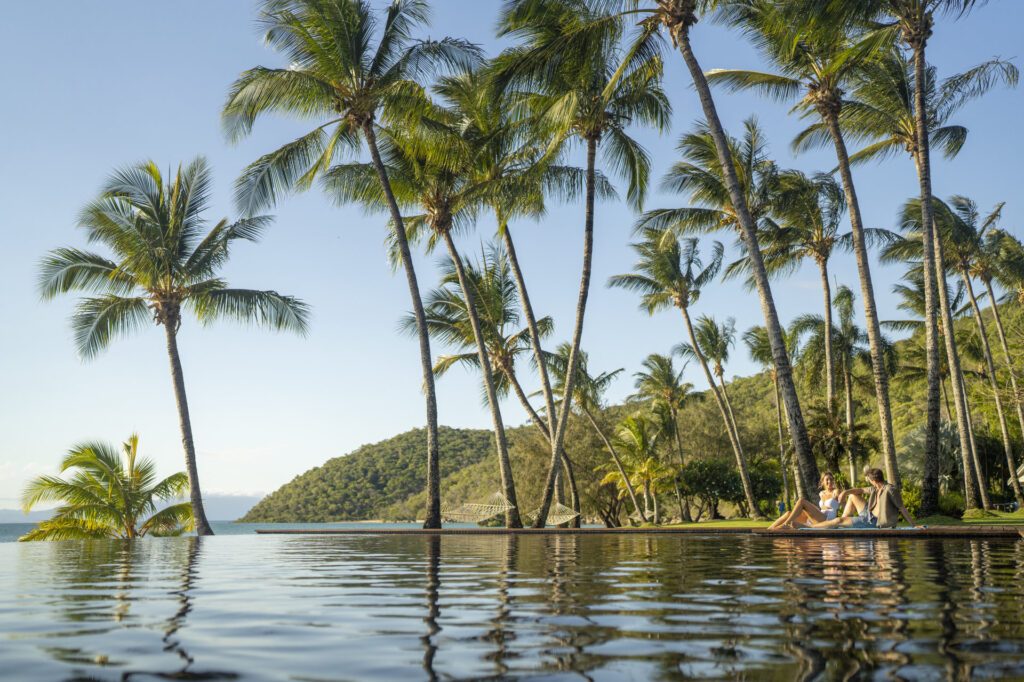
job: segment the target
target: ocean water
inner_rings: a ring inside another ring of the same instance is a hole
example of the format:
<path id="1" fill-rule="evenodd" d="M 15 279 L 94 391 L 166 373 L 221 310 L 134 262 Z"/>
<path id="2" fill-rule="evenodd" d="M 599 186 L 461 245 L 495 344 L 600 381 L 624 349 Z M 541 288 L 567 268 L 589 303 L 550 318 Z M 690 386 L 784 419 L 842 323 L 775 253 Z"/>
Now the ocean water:
<path id="1" fill-rule="evenodd" d="M 921 539 L 883 540 L 636 534 L 625 535 L 465 536 L 374 535 L 290 536 L 228 535 L 119 541 L 0 544 L 0 678 L 23 680 L 431 680 L 446 679 L 645 680 L 668 679 L 1024 679 L 1024 542 Z"/>

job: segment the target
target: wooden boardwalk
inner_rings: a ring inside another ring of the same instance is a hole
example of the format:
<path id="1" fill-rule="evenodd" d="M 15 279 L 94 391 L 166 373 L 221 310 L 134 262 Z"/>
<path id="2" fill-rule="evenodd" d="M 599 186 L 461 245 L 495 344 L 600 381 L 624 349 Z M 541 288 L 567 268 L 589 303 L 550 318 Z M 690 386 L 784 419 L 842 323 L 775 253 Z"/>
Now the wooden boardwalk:
<path id="1" fill-rule="evenodd" d="M 869 529 L 811 529 L 772 531 L 762 528 L 723 527 L 717 528 L 684 527 L 676 528 L 556 528 L 530 529 L 480 528 L 453 528 L 431 529 L 409 528 L 379 529 L 257 529 L 255 533 L 263 535 L 437 535 L 479 535 L 484 536 L 507 535 L 695 535 L 704 536 L 727 535 L 752 535 L 764 537 L 853 539 L 876 538 L 962 538 L 985 539 L 1024 539 L 1024 525 L 965 525 L 961 526 L 930 526 L 925 528 Z"/>

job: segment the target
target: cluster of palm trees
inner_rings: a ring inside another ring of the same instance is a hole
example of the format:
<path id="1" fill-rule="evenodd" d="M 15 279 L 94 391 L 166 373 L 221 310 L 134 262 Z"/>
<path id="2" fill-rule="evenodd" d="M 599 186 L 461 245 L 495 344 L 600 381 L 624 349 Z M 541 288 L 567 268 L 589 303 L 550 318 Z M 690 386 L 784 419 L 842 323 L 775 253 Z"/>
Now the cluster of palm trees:
<path id="1" fill-rule="evenodd" d="M 770 372 L 776 398 L 780 462 L 802 496 L 813 492 L 823 447 L 808 424 L 839 424 L 827 463 L 840 451 L 853 458 L 856 426 L 853 395 L 856 363 L 866 360 L 878 413 L 879 448 L 889 479 L 900 482 L 889 394 L 892 354 L 876 309 L 869 250 L 883 246 L 886 259 L 903 261 L 921 284 L 928 403 L 922 486 L 924 513 L 937 509 L 940 369 L 944 344 L 961 443 L 968 507 L 982 504 L 953 318 L 946 275 L 959 276 L 968 292 L 983 343 L 987 376 L 1000 415 L 1008 466 L 1017 468 L 1005 416 L 1013 407 L 1024 431 L 1024 414 L 1004 328 L 995 317 L 1002 355 L 994 359 L 972 281 L 978 280 L 995 311 L 996 287 L 1017 289 L 1021 281 L 1013 264 L 1024 248 L 962 198 L 945 205 L 931 197 L 931 146 L 952 157 L 964 144 L 967 130 L 948 121 L 963 104 L 999 83 L 1016 83 L 1017 70 L 999 59 L 941 81 L 926 61 L 926 48 L 937 19 L 962 15 L 974 0 L 506 0 L 498 31 L 512 46 L 488 60 L 477 46 L 460 39 L 421 40 L 414 36 L 429 20 L 426 0 L 394 0 L 378 13 L 367 0 L 263 0 L 259 18 L 269 45 L 283 56 L 284 66 L 249 68 L 231 85 L 221 117 L 230 140 L 249 136 L 260 118 L 277 113 L 310 121 L 309 132 L 249 164 L 235 185 L 241 220 L 198 233 L 209 177 L 199 161 L 166 184 L 153 164 L 121 171 L 82 217 L 91 239 L 108 244 L 118 260 L 69 249 L 54 251 L 44 267 L 44 291 L 51 295 L 75 289 L 105 292 L 84 301 L 75 321 L 80 350 L 87 355 L 151 317 L 166 328 L 197 529 L 207 534 L 176 339 L 183 306 L 205 320 L 225 315 L 303 332 L 307 311 L 298 300 L 271 292 L 230 289 L 215 275 L 233 239 L 255 239 L 269 220 L 259 215 L 291 193 L 318 187 L 337 204 L 357 204 L 387 217 L 389 257 L 405 274 L 412 310 L 404 327 L 418 339 L 427 426 L 427 529 L 441 526 L 441 503 L 435 377 L 459 363 L 479 370 L 492 420 L 502 493 L 511 506 L 506 525 L 523 525 L 500 404 L 512 391 L 549 448 L 547 472 L 533 523 L 544 527 L 557 491 L 565 484 L 578 511 L 579 497 L 564 438 L 572 413 L 590 422 L 608 451 L 610 472 L 642 521 L 657 515 L 658 480 L 675 492 L 681 519 L 690 515 L 674 473 L 686 458 L 678 412 L 690 391 L 672 357 L 699 364 L 728 436 L 749 511 L 759 513 L 724 370 L 736 340 L 735 323 L 690 314 L 702 291 L 720 275 L 744 278 L 758 296 L 765 323 L 742 336 L 753 357 Z M 650 158 L 630 133 L 639 126 L 666 131 L 672 108 L 660 80 L 672 47 L 680 52 L 698 94 L 704 121 L 679 139 L 679 160 L 665 176 L 664 187 L 684 197 L 684 206 L 643 211 L 637 220 L 637 268 L 608 282 L 638 293 L 648 313 L 675 307 L 683 316 L 682 342 L 669 356 L 651 355 L 637 378 L 638 394 L 651 413 L 627 418 L 618 433 L 606 434 L 597 418 L 603 389 L 615 374 L 590 375 L 582 342 L 591 284 L 596 200 L 617 198 L 613 180 L 623 182 L 625 202 L 640 213 L 650 186 Z M 583 262 L 572 334 L 555 351 L 545 350 L 554 322 L 536 314 L 513 239 L 514 223 L 541 218 L 551 201 L 581 200 Z M 715 84 L 791 101 L 809 123 L 793 147 L 833 146 L 836 170 L 812 175 L 777 167 L 755 119 L 747 120 L 741 139 L 725 133 L 712 89 Z M 851 168 L 902 150 L 909 152 L 919 173 L 920 193 L 904 210 L 903 235 L 864 227 Z M 724 20 L 753 39 L 770 71 L 704 70 L 690 39 L 704 18 Z M 824 311 L 784 329 L 776 310 L 771 280 L 806 261 L 820 271 Z M 833 293 L 828 262 L 838 248 L 855 254 L 866 327 L 855 326 L 854 294 L 844 286 Z M 811 374 L 822 371 L 825 396 L 820 416 L 798 393 L 794 364 L 801 341 Z M 442 246 L 447 260 L 438 289 L 422 293 L 411 251 Z M 483 214 L 495 216 L 498 235 L 474 263 L 459 244 Z M 702 256 L 697 234 L 734 230 L 739 258 L 729 264 L 718 241 Z M 531 363 L 541 390 L 528 395 L 521 376 L 521 362 Z M 671 466 L 653 457 L 655 437 L 670 443 Z M 454 351 L 434 358 L 432 340 Z M 580 169 L 566 163 L 574 152 L 586 160 Z M 1013 383 L 1009 402 L 1000 377 Z"/>

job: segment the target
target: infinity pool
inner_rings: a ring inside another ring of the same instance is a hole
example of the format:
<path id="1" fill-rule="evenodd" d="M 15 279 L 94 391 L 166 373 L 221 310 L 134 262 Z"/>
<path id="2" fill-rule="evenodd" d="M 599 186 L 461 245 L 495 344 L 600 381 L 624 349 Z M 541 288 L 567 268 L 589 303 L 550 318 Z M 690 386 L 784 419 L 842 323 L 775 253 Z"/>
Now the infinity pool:
<path id="1" fill-rule="evenodd" d="M 0 554 L 0 676 L 22 680 L 115 679 L 374 680 L 507 678 L 621 680 L 700 678 L 758 680 L 900 678 L 915 679 L 1024 678 L 1024 542 L 913 540 L 871 541 L 637 534 L 626 536 L 228 536 L 144 540 L 131 544 L 111 541 L 1 544 Z"/>

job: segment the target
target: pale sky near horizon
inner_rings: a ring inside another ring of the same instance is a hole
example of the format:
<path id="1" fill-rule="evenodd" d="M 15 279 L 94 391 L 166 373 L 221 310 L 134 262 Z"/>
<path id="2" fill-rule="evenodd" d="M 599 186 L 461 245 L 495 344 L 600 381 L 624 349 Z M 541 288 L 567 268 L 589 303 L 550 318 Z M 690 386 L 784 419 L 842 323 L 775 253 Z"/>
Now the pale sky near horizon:
<path id="1" fill-rule="evenodd" d="M 74 298 L 42 303 L 35 289 L 38 262 L 47 250 L 62 245 L 86 246 L 75 216 L 114 168 L 150 157 L 165 168 L 203 153 L 215 171 L 215 194 L 209 220 L 236 214 L 230 198 L 235 176 L 250 161 L 305 131 L 304 123 L 267 117 L 241 145 L 227 144 L 218 116 L 229 84 L 246 67 L 283 65 L 283 59 L 261 43 L 254 1 L 145 3 L 118 0 L 96 3 L 55 2 L 5 4 L 7 33 L 0 43 L 3 142 L 0 154 L 0 282 L 3 329 L 0 336 L 0 508 L 14 507 L 27 478 L 54 469 L 67 448 L 82 440 L 120 441 L 134 431 L 165 474 L 182 468 L 181 446 L 162 332 L 155 326 L 115 344 L 95 360 L 83 363 L 75 354 L 68 324 Z M 266 493 L 328 458 L 424 424 L 416 342 L 396 330 L 409 305 L 404 277 L 392 275 L 383 255 L 384 220 L 352 208 L 338 209 L 316 190 L 281 201 L 263 243 L 238 247 L 225 275 L 236 286 L 274 289 L 301 297 L 313 307 L 312 329 L 307 339 L 225 324 L 205 329 L 186 319 L 180 341 L 204 491 L 222 493 Z M 666 352 L 682 338 L 678 315 L 640 313 L 634 294 L 604 287 L 608 276 L 630 270 L 633 213 L 619 202 L 598 205 L 593 285 L 583 344 L 596 371 L 624 367 L 627 371 L 607 394 L 612 402 L 632 392 L 631 375 L 650 352 Z M 937 196 L 966 194 L 984 209 L 1005 200 L 1004 226 L 1017 232 L 1022 216 L 1019 163 L 1024 154 L 1022 90 L 997 89 L 956 116 L 972 133 L 956 161 L 935 160 L 934 185 Z M 536 309 L 555 318 L 557 341 L 570 333 L 578 285 L 582 207 L 556 206 L 541 223 L 513 225 Z M 1004 0 L 987 3 L 961 22 L 940 21 L 930 46 L 931 59 L 945 77 L 994 56 L 1017 57 L 1024 2 Z M 752 95 L 717 93 L 723 124 L 737 135 L 745 118 L 756 113 L 780 164 L 810 172 L 834 167 L 834 156 L 823 150 L 793 158 L 788 144 L 802 124 L 784 106 Z M 899 205 L 917 190 L 911 161 L 902 158 L 854 170 L 866 224 L 893 229 Z M 653 156 L 653 178 L 658 179 L 675 159 L 675 140 L 700 117 L 698 103 L 679 57 L 668 55 L 665 82 L 674 110 L 672 130 L 660 138 L 649 131 L 636 131 Z M 433 24 L 423 35 L 468 37 L 493 55 L 500 46 L 493 36 L 499 0 L 434 0 Z M 476 376 L 457 369 L 438 381 L 440 423 L 457 427 L 490 427 Z M 705 69 L 761 67 L 753 48 L 737 33 L 704 22 L 695 28 L 694 45 Z M 756 298 L 734 282 L 708 288 L 695 312 L 736 318 L 739 331 L 763 322 Z M 806 268 L 772 285 L 783 322 L 822 308 L 817 271 Z M 882 319 L 899 317 L 889 292 L 901 270 L 873 264 Z M 493 236 L 493 223 L 483 219 L 476 232 L 458 237 L 464 251 L 476 251 Z M 853 257 L 840 253 L 833 262 L 834 278 L 858 290 Z M 424 291 L 436 285 L 436 257 L 420 255 L 417 268 Z M 757 371 L 739 347 L 728 369 L 730 376 Z M 655 191 L 647 202 L 650 208 L 685 205 L 682 199 Z M 524 422 L 520 406 L 508 400 L 503 406 L 506 423 Z M 692 366 L 686 377 L 702 390 L 705 382 Z M 718 235 L 731 251 L 732 235 Z"/>

